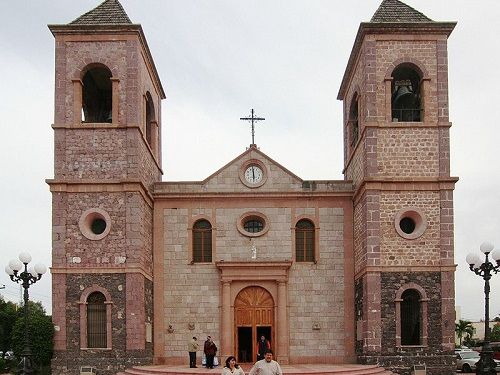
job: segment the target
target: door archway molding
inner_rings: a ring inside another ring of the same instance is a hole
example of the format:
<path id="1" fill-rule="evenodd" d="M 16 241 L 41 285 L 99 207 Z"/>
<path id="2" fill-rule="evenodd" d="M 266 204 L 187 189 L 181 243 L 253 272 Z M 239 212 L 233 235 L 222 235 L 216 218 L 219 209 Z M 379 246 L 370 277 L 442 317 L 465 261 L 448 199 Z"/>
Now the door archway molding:
<path id="1" fill-rule="evenodd" d="M 234 332 L 234 302 L 237 295 L 246 287 L 257 286 L 266 289 L 271 295 L 275 303 L 275 346 L 275 357 L 283 364 L 289 363 L 289 330 L 288 307 L 288 272 L 291 266 L 292 261 L 274 262 L 230 262 L 221 261 L 215 263 L 220 271 L 221 293 L 221 355 L 222 359 L 234 354 L 235 347 Z"/>

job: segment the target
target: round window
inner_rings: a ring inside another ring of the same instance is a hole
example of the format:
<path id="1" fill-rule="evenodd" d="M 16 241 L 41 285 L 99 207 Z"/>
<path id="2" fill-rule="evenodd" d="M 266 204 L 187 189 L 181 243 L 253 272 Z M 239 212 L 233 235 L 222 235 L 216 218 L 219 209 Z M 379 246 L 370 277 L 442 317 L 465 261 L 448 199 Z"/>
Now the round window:
<path id="1" fill-rule="evenodd" d="M 93 234 L 98 235 L 102 234 L 105 230 L 107 226 L 106 222 L 104 219 L 100 218 L 96 218 L 92 221 L 91 226 L 91 230 Z"/>
<path id="2" fill-rule="evenodd" d="M 109 214 L 105 211 L 97 208 L 93 208 L 85 211 L 81 216 L 79 222 L 79 227 L 81 232 L 87 239 L 92 240 L 99 240 L 105 237 L 109 232 L 111 228 L 111 222 Z"/>
<path id="3" fill-rule="evenodd" d="M 264 235 L 268 231 L 269 227 L 267 217 L 261 213 L 257 212 L 247 212 L 240 217 L 237 224 L 238 231 L 245 236 L 250 237 L 256 237 Z"/>
<path id="4" fill-rule="evenodd" d="M 262 231 L 264 227 L 264 225 L 263 221 L 259 218 L 251 218 L 247 220 L 246 220 L 243 225 L 245 231 L 252 233 L 257 233 Z"/>
<path id="5" fill-rule="evenodd" d="M 405 217 L 401 219 L 399 223 L 400 228 L 403 232 L 407 234 L 411 234 L 415 231 L 416 225 L 415 221 L 410 217 Z"/>
<path id="6" fill-rule="evenodd" d="M 427 221 L 424 213 L 420 209 L 414 208 L 406 208 L 401 210 L 396 214 L 394 223 L 396 231 L 401 237 L 408 239 L 415 239 L 421 236 L 425 232 L 427 225 Z"/>

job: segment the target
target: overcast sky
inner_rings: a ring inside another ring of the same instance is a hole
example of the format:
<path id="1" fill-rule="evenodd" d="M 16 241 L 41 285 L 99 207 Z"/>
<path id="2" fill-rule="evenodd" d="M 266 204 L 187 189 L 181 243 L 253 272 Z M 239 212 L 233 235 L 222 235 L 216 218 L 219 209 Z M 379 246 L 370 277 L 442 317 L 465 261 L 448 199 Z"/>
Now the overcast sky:
<path id="1" fill-rule="evenodd" d="M 132 22 L 142 24 L 167 97 L 162 106 L 164 180 L 202 180 L 244 151 L 251 141 L 249 124 L 238 119 L 249 114 L 251 108 L 267 119 L 256 126 L 256 142 L 262 151 L 304 179 L 343 179 L 342 106 L 336 97 L 359 24 L 370 19 L 382 0 L 225 1 L 183 0 L 120 0 Z M 0 114 L 1 122 L 0 157 L 2 177 L 0 184 L 0 261 L 2 268 L 21 251 L 33 253 L 33 262 L 51 263 L 51 195 L 44 179 L 53 177 L 53 145 L 54 39 L 46 25 L 68 23 L 99 4 L 100 0 L 19 0 L 0 2 Z M 500 81 L 498 72 L 500 23 L 500 2 L 496 0 L 406 0 L 409 4 L 435 21 L 459 21 L 449 40 L 449 72 L 452 176 L 460 177 L 455 192 L 455 261 L 458 265 L 456 275 L 456 305 L 461 306 L 463 319 L 478 320 L 484 316 L 483 281 L 466 268 L 465 255 L 472 251 L 479 253 L 479 245 L 486 239 L 500 248 L 500 169 L 499 165 Z M 51 311 L 50 275 L 30 288 L 31 298 L 41 301 Z M 20 300 L 20 289 L 0 269 L 0 283 L 7 287 L 0 292 L 7 300 Z M 500 315 L 500 278 L 500 273 L 492 278 L 491 316 Z"/>

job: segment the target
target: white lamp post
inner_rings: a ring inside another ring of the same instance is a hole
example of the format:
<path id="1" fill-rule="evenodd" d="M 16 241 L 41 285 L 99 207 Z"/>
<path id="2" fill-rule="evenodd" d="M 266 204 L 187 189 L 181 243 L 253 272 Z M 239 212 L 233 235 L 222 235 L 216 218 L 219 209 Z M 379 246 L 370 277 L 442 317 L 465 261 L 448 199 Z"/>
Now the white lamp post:
<path id="1" fill-rule="evenodd" d="M 466 260 L 469 265 L 470 270 L 484 279 L 485 283 L 484 289 L 485 297 L 485 332 L 484 343 L 480 355 L 480 359 L 476 365 L 476 374 L 488 375 L 497 374 L 496 369 L 496 364 L 493 358 L 493 352 L 490 343 L 489 310 L 489 300 L 490 286 L 489 281 L 494 273 L 500 272 L 500 251 L 498 250 L 492 253 L 494 246 L 488 242 L 481 244 L 480 249 L 485 255 L 485 260 L 483 263 L 477 254 L 468 254 Z M 490 252 L 492 260 L 497 264 L 495 264 L 489 261 Z"/>
<path id="2" fill-rule="evenodd" d="M 24 318 L 25 328 L 24 333 L 25 345 L 22 355 L 22 359 L 19 365 L 19 374 L 33 374 L 32 356 L 28 334 L 28 304 L 29 296 L 28 292 L 29 286 L 37 282 L 47 270 L 46 266 L 40 263 L 28 269 L 28 264 L 32 259 L 31 255 L 25 252 L 24 252 L 19 255 L 19 260 L 15 259 L 11 260 L 5 268 L 6 273 L 10 276 L 11 280 L 17 283 L 20 283 L 24 289 Z"/>

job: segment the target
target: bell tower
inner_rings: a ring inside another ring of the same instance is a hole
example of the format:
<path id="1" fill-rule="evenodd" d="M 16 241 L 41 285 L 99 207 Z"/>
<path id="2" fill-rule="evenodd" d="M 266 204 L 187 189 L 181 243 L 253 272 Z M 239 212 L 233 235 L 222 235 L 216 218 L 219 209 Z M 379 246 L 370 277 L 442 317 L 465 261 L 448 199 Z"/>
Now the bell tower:
<path id="1" fill-rule="evenodd" d="M 449 132 L 451 125 L 448 114 L 448 73 L 447 40 L 455 26 L 455 22 L 436 22 L 398 0 L 384 0 L 370 21 L 360 25 L 337 98 L 343 101 L 344 115 L 344 179 L 353 181 L 355 280 L 356 352 L 359 363 L 376 363 L 398 372 L 407 371 L 414 365 L 426 363 L 428 374 L 453 374 L 454 318 L 453 188 L 458 179 L 450 176 Z"/>
<path id="2" fill-rule="evenodd" d="M 55 85 L 54 130 L 54 178 L 48 180 L 53 202 L 53 251 L 52 264 L 53 286 L 53 319 L 56 329 L 53 369 L 55 373 L 76 373 L 80 366 L 98 367 L 100 373 L 113 374 L 129 365 L 152 363 L 153 286 L 152 241 L 153 204 L 152 185 L 161 180 L 161 102 L 165 95 L 141 26 L 132 23 L 118 0 L 108 0 L 66 25 L 48 25 L 55 38 Z"/>

